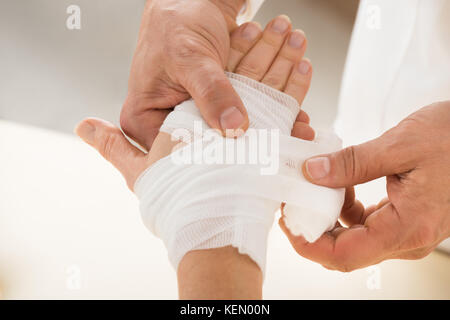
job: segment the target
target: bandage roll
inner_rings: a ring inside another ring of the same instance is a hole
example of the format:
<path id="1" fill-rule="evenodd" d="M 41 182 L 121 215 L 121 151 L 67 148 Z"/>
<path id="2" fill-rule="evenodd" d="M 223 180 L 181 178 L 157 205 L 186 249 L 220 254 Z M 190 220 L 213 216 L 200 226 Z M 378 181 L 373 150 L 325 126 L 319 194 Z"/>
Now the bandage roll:
<path id="1" fill-rule="evenodd" d="M 270 87 L 264 84 L 238 74 L 226 73 L 231 83 L 246 107 L 249 119 L 249 128 L 270 130 L 271 129 L 276 129 L 280 130 L 280 134 L 290 136 L 293 125 L 300 110 L 300 106 L 294 98 Z M 203 128 L 209 128 L 208 124 L 204 120 L 192 99 L 186 101 L 175 107 L 175 110 L 167 116 L 160 130 L 161 132 L 171 133 L 177 129 L 183 128 L 188 130 L 194 134 L 194 126 L 196 122 L 200 122 Z M 193 138 L 200 138 L 197 136 Z"/>
<path id="2" fill-rule="evenodd" d="M 302 235 L 308 241 L 313 241 L 335 225 L 344 199 L 344 189 L 332 189 L 314 185 L 304 179 L 301 169 L 302 162 L 311 156 L 335 151 L 341 148 L 340 140 L 332 134 L 317 133 L 315 141 L 306 141 L 290 137 L 292 127 L 300 108 L 293 98 L 260 83 L 238 75 L 228 74 L 230 81 L 246 106 L 249 116 L 251 129 L 258 129 L 256 134 L 250 129 L 243 137 L 236 139 L 226 139 L 221 136 L 206 135 L 203 130 L 195 130 L 199 122 L 203 128 L 209 129 L 192 101 L 183 102 L 167 117 L 160 131 L 172 134 L 181 129 L 186 130 L 192 138 L 191 143 L 157 162 L 141 174 L 135 185 L 135 191 L 140 200 L 140 207 L 144 223 L 154 234 L 162 239 L 167 247 L 170 261 L 176 268 L 183 257 L 188 251 L 229 246 L 237 247 L 239 252 L 250 256 L 265 273 L 267 238 L 274 219 L 274 214 L 284 202 L 285 223 L 294 235 Z M 213 162 L 207 150 L 228 155 L 240 142 L 245 161 L 241 163 L 223 161 Z M 268 161 L 248 161 L 255 157 L 255 146 L 263 147 Z"/>
<path id="3" fill-rule="evenodd" d="M 263 197 L 254 195 L 254 191 L 238 187 L 239 183 L 236 179 L 236 166 L 186 165 L 174 165 L 171 159 L 167 157 L 149 170 L 140 179 L 136 186 L 135 192 L 141 200 L 140 207 L 144 223 L 154 234 L 162 239 L 167 247 L 171 263 L 176 267 L 184 255 L 191 250 L 214 248 L 230 245 L 239 249 L 240 253 L 247 254 L 264 269 L 267 237 L 274 218 L 273 213 L 279 208 L 279 203 Z M 159 171 L 165 171 L 167 176 L 159 175 Z"/>

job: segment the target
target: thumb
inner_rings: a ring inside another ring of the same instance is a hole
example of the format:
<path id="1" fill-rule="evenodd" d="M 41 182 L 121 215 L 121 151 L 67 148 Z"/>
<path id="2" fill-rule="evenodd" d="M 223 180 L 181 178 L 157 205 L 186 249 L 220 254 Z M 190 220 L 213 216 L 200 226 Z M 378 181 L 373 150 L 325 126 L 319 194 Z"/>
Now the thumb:
<path id="1" fill-rule="evenodd" d="M 126 180 L 128 186 L 132 191 L 134 183 L 138 176 L 145 169 L 145 154 L 130 144 L 121 131 L 116 127 L 110 123 L 100 119 L 94 118 L 87 118 L 80 122 L 75 128 L 75 132 L 82 140 L 95 148 L 102 156 L 119 170 Z"/>
<path id="2" fill-rule="evenodd" d="M 306 179 L 316 184 L 335 188 L 342 187 L 348 187 L 363 183 L 385 176 L 403 173 L 412 169 L 410 151 L 408 148 L 409 143 L 405 144 L 405 140 L 395 136 L 395 130 L 391 132 L 389 131 L 378 138 L 359 145 L 351 146 L 334 153 L 316 156 L 305 161 L 302 167 L 303 173 Z"/>
<path id="3" fill-rule="evenodd" d="M 192 69 L 186 72 L 186 76 L 182 84 L 193 98 L 206 122 L 214 129 L 219 129 L 225 136 L 237 136 L 242 135 L 249 125 L 248 115 L 244 106 L 240 98 L 232 86 L 223 69 L 220 64 L 210 58 L 192 67 Z"/>

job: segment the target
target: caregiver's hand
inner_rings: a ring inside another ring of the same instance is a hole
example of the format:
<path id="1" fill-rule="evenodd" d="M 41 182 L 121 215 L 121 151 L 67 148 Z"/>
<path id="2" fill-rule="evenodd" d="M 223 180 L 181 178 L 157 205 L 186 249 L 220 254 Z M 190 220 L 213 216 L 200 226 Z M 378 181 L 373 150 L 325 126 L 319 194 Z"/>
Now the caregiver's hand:
<path id="1" fill-rule="evenodd" d="M 241 128 L 245 131 L 249 125 L 246 110 L 223 72 L 227 62 L 230 45 L 229 33 L 236 25 L 235 20 L 245 0 L 148 0 L 143 14 L 139 37 L 131 68 L 127 98 L 122 109 L 120 123 L 125 133 L 149 150 L 161 125 L 170 109 L 192 96 L 206 121 L 211 127 L 224 130 Z"/>
<path id="2" fill-rule="evenodd" d="M 418 259 L 427 255 L 442 241 L 450 236 L 450 100 L 425 107 L 414 113 L 378 138 L 363 144 L 350 147 L 336 153 L 320 156 L 307 160 L 303 166 L 304 176 L 315 184 L 332 187 L 347 187 L 347 196 L 340 219 L 351 228 L 337 227 L 324 235 L 314 243 L 308 243 L 302 238 L 291 235 L 280 219 L 280 224 L 297 252 L 301 255 L 332 269 L 348 271 L 367 266 L 392 258 L 411 259 Z M 360 202 L 355 200 L 352 186 L 372 180 L 383 176 L 387 176 L 387 189 L 388 197 L 379 204 L 365 209 Z"/>

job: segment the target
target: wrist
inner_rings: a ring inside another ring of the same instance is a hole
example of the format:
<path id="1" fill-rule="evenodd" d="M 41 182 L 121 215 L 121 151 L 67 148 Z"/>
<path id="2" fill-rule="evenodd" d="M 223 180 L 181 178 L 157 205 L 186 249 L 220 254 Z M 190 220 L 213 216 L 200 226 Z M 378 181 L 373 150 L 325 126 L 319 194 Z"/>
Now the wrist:
<path id="1" fill-rule="evenodd" d="M 236 21 L 236 19 L 243 7 L 246 2 L 246 0 L 208 0 L 218 7 L 224 16 L 227 23 L 227 24 L 229 31 L 233 30 L 237 26 Z"/>

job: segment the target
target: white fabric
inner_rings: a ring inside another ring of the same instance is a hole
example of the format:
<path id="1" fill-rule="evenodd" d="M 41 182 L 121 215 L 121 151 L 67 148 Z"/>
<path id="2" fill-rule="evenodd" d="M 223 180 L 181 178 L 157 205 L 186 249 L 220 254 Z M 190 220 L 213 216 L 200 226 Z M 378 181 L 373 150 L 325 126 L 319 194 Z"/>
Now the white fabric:
<path id="1" fill-rule="evenodd" d="M 244 7 L 241 13 L 237 18 L 237 23 L 240 24 L 251 20 L 262 5 L 264 1 L 265 0 L 246 0 L 245 6 Z"/>
<path id="2" fill-rule="evenodd" d="M 450 0 L 361 0 L 359 7 L 342 82 L 338 114 L 335 126 L 336 131 L 343 140 L 344 146 L 362 143 L 376 137 L 396 124 L 411 113 L 428 104 L 442 100 L 450 100 Z M 357 186 L 358 197 L 366 203 L 376 203 L 386 195 L 384 179 Z M 251 19 L 264 0 L 250 0 L 250 11 L 246 16 Z M 440 247 L 450 252 L 450 238 L 442 243 Z"/>
<path id="3" fill-rule="evenodd" d="M 255 129 L 279 129 L 281 134 L 290 136 L 293 125 L 300 110 L 300 107 L 294 98 L 270 87 L 264 84 L 238 74 L 226 72 L 229 79 L 235 89 L 246 106 L 250 122 L 249 127 Z M 184 128 L 192 132 L 194 131 L 194 121 L 200 121 L 203 127 L 209 128 L 208 124 L 203 120 L 200 113 L 193 100 L 188 100 L 176 107 L 176 112 L 173 112 L 168 115 L 160 130 L 163 132 L 172 133 L 173 129 Z"/>
<path id="4" fill-rule="evenodd" d="M 160 160 L 144 172 L 136 182 L 135 191 L 141 201 L 140 206 L 143 219 L 147 227 L 157 236 L 162 238 L 168 250 L 170 260 L 176 269 L 183 255 L 192 250 L 222 247 L 230 245 L 238 248 L 240 253 L 247 254 L 265 271 L 266 245 L 268 234 L 274 219 L 274 214 L 283 202 L 287 203 L 284 209 L 287 225 L 295 235 L 302 235 L 309 241 L 315 241 L 321 234 L 334 226 L 343 203 L 344 189 L 331 189 L 310 184 L 304 178 L 300 169 L 304 160 L 313 155 L 335 151 L 341 147 L 340 139 L 331 134 L 319 134 L 315 142 L 305 141 L 290 136 L 291 129 L 300 108 L 296 100 L 276 90 L 248 78 L 232 74 L 227 75 L 248 110 L 251 129 L 271 130 L 270 137 L 278 140 L 261 140 L 261 136 L 252 135 L 250 130 L 240 139 L 226 139 L 217 135 L 214 140 L 208 140 L 202 134 L 193 134 L 194 142 Z M 208 147 L 222 143 L 226 146 L 248 141 L 244 144 L 246 159 L 253 155 L 252 142 L 275 141 L 275 145 L 270 145 L 270 152 L 277 152 L 278 172 L 272 175 L 262 174 L 263 164 L 210 164 L 182 163 L 175 161 L 181 154 L 191 151 L 197 161 Z M 192 100 L 180 104 L 166 119 L 161 131 L 171 133 L 182 128 L 194 133 L 196 121 L 200 122 L 204 128 L 208 128 Z M 195 152 L 198 144 L 204 146 L 199 152 Z"/>
<path id="5" fill-rule="evenodd" d="M 413 112 L 430 103 L 442 100 L 450 100 L 450 0 L 361 0 L 359 7 L 342 82 L 338 114 L 335 126 L 336 131 L 343 140 L 344 146 L 358 144 L 377 137 Z M 358 197 L 366 203 L 376 203 L 386 195 L 384 178 L 357 187 Z M 246 18 L 252 18 L 264 0 L 250 0 L 250 11 Z M 450 252 L 450 238 L 442 243 L 440 247 Z"/>
<path id="6" fill-rule="evenodd" d="M 361 1 L 353 33 L 342 84 L 337 121 L 335 127 L 345 146 L 356 144 L 375 138 L 421 107 L 442 100 L 450 100 L 450 0 L 366 0 Z M 381 179 L 357 187 L 358 197 L 367 204 L 376 203 L 386 195 L 385 180 Z M 450 253 L 450 239 L 445 243 Z"/>

